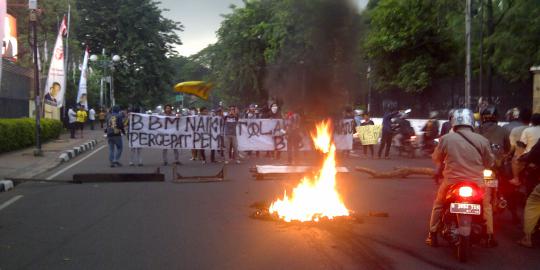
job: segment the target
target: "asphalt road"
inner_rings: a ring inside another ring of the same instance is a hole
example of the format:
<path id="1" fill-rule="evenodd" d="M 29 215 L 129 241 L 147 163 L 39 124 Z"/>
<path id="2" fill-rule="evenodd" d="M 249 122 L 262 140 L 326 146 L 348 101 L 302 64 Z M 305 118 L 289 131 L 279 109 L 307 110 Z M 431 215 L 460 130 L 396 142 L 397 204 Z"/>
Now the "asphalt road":
<path id="1" fill-rule="evenodd" d="M 0 204 L 12 203 L 0 209 L 0 269 L 341 269 L 538 269 L 540 262 L 540 250 L 522 248 L 514 244 L 521 234 L 518 227 L 511 224 L 509 215 L 505 214 L 496 218 L 499 247 L 492 249 L 474 248 L 471 260 L 465 264 L 458 263 L 449 247 L 429 248 L 424 243 L 430 211 L 436 188 L 430 178 L 411 178 L 400 180 L 375 180 L 356 172 L 339 176 L 338 187 L 348 208 L 362 215 L 371 211 L 389 212 L 389 217 L 366 217 L 363 224 L 293 225 L 278 222 L 257 220 L 249 217 L 254 210 L 249 206 L 256 202 L 272 200 L 282 195 L 284 189 L 296 186 L 297 179 L 257 181 L 249 173 L 249 167 L 255 164 L 275 163 L 267 158 L 252 158 L 240 165 L 227 165 L 225 182 L 179 184 L 170 182 L 70 184 L 44 181 L 21 184 L 13 191 L 0 194 Z M 55 170 L 39 177 L 45 179 L 54 176 L 53 180 L 70 180 L 74 173 L 142 172 L 154 172 L 161 162 L 161 151 L 144 151 L 145 166 L 141 168 L 108 168 L 106 148 L 98 148 L 97 152 L 90 152 Z M 428 159 L 400 159 L 374 161 L 356 157 L 340 161 L 341 165 L 352 167 L 358 165 L 384 170 L 399 166 L 432 166 Z M 203 164 L 188 160 L 187 150 L 182 156 L 182 173 L 190 175 L 211 175 L 218 171 L 223 164 Z M 125 153 L 123 163 L 127 166 L 129 153 Z"/>

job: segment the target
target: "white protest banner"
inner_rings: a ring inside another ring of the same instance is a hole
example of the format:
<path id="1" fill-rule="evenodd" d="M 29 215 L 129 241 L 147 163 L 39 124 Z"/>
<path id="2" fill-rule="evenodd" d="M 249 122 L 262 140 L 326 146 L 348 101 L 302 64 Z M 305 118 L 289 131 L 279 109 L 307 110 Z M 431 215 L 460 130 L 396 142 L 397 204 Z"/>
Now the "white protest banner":
<path id="1" fill-rule="evenodd" d="M 172 116 L 160 116 L 130 113 L 128 145 L 132 148 L 138 148 L 179 149 L 197 149 L 218 150 L 222 149 L 223 139 L 222 133 L 223 131 L 223 121 L 221 117 L 201 116 L 184 116 L 180 117 Z"/>
<path id="2" fill-rule="evenodd" d="M 239 151 L 287 151 L 287 145 L 286 125 L 284 120 L 278 119 L 242 119 L 238 122 L 237 129 L 237 133 L 238 147 Z M 354 125 L 352 120 L 343 120 L 338 125 L 334 125 L 334 141 L 338 150 L 348 150 L 352 149 L 352 136 L 354 132 Z M 309 134 L 302 134 L 302 141 L 299 146 L 300 150 L 303 151 L 312 149 L 312 143 Z"/>
<path id="3" fill-rule="evenodd" d="M 334 141 L 337 150 L 352 150 L 353 142 L 353 135 L 355 131 L 354 119 L 345 119 L 340 122 L 334 123 Z"/>
<path id="4" fill-rule="evenodd" d="M 44 92 L 45 94 L 44 99 L 45 103 L 59 108 L 63 106 L 64 101 L 65 87 L 65 75 L 64 56 L 63 37 L 66 33 L 67 28 L 66 25 L 66 18 L 64 17 L 61 24 L 54 48 L 52 57 Z"/>
<path id="5" fill-rule="evenodd" d="M 77 98 L 77 103 L 84 106 L 86 110 L 88 110 L 87 91 L 87 76 L 88 64 L 89 54 L 88 47 L 87 47 L 84 54 L 83 62 L 81 70 L 81 75 L 79 83 L 79 88 Z"/>
<path id="6" fill-rule="evenodd" d="M 382 129 L 382 125 L 366 125 L 364 126 L 360 126 L 356 127 L 357 135 L 362 145 L 374 145 L 378 143 L 378 140 L 381 135 Z"/>
<path id="7" fill-rule="evenodd" d="M 284 136 L 285 128 L 284 121 L 281 119 L 240 119 L 237 125 L 236 133 L 238 142 L 238 151 L 250 151 L 254 150 L 261 151 L 272 151 L 276 150 L 281 151 L 286 150 L 286 144 Z"/>

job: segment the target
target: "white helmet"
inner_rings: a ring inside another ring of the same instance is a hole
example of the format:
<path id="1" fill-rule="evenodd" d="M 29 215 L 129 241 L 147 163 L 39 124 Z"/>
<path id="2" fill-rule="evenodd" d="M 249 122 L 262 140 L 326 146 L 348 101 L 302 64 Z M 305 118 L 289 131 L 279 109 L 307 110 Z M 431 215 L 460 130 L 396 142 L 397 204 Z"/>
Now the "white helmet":
<path id="1" fill-rule="evenodd" d="M 358 109 L 354 111 L 355 115 L 360 116 L 364 114 L 364 111 L 360 109 Z"/>
<path id="2" fill-rule="evenodd" d="M 451 121 L 452 127 L 461 126 L 468 126 L 472 128 L 474 128 L 474 115 L 472 111 L 470 109 L 466 108 L 461 108 L 453 111 L 453 113 Z"/>

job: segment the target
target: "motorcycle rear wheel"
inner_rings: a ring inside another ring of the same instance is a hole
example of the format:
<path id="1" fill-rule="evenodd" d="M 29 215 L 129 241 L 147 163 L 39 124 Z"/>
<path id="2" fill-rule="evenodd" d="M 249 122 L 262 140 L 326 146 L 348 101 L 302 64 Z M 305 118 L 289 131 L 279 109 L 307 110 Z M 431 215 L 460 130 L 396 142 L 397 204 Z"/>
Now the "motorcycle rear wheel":
<path id="1" fill-rule="evenodd" d="M 456 246 L 456 251 L 458 260 L 463 263 L 467 261 L 469 256 L 470 250 L 471 245 L 469 236 L 459 236 L 459 241 Z"/>

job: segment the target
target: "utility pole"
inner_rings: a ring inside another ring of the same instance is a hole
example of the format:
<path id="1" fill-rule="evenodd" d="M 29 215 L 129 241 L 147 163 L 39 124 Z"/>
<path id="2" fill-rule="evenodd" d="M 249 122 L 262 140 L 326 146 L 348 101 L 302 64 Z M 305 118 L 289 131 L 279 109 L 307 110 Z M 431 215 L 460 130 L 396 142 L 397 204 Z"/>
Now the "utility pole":
<path id="1" fill-rule="evenodd" d="M 368 90 L 367 107 L 367 113 L 371 113 L 371 77 L 371 65 L 369 65 L 367 71 L 367 76 Z"/>
<path id="2" fill-rule="evenodd" d="M 470 109 L 470 105 L 471 81 L 471 7 L 471 0 L 466 0 L 466 21 L 465 25 L 466 29 L 466 57 L 465 80 L 465 107 Z"/>
<path id="3" fill-rule="evenodd" d="M 484 20 L 483 22 L 484 17 L 484 13 L 483 0 L 480 0 L 480 40 L 479 55 L 480 53 L 479 62 L 479 97 L 482 97 L 483 93 L 483 26 Z"/>
<path id="4" fill-rule="evenodd" d="M 40 132 L 41 128 L 40 122 L 41 112 L 41 99 L 40 94 L 39 75 L 38 62 L 37 29 L 37 1 L 33 0 L 29 1 L 30 17 L 30 23 L 33 37 L 31 46 L 33 51 L 34 71 L 35 105 L 35 124 L 36 122 L 35 133 L 36 147 L 34 150 L 34 156 L 42 156 L 41 141 L 41 136 Z"/>

